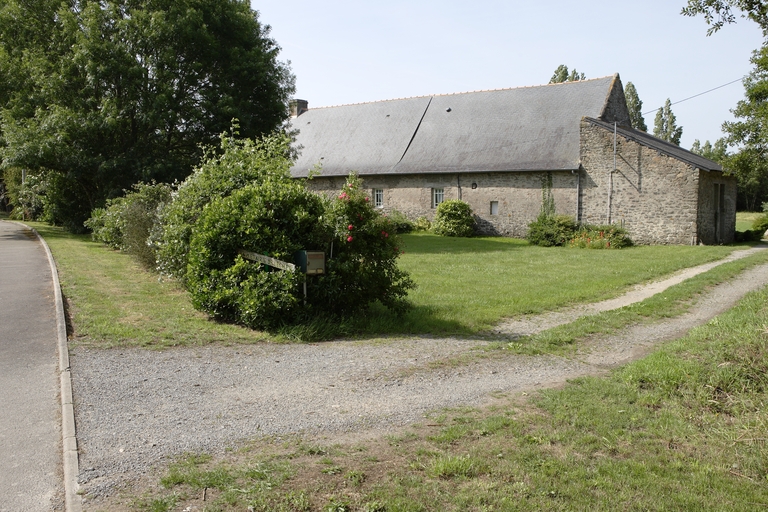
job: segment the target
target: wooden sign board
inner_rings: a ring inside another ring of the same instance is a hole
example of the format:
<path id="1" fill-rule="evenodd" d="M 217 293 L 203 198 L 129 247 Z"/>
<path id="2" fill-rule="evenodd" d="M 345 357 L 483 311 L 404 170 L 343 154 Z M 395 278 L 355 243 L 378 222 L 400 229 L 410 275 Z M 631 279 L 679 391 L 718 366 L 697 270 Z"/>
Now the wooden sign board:
<path id="1" fill-rule="evenodd" d="M 296 265 L 273 258 L 252 252 L 243 250 L 239 250 L 238 253 L 246 259 L 264 264 L 279 269 L 289 271 L 293 271 L 296 269 Z"/>

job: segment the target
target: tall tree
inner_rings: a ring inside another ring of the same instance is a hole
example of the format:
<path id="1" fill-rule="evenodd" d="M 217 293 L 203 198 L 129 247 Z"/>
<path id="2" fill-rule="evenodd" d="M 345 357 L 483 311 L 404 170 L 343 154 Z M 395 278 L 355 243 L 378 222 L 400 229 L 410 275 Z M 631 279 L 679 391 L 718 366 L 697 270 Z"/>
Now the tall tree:
<path id="1" fill-rule="evenodd" d="M 724 165 L 728 157 L 727 148 L 727 143 L 725 138 L 718 138 L 713 146 L 708 139 L 703 145 L 702 145 L 699 139 L 695 139 L 690 151 L 721 164 Z"/>
<path id="2" fill-rule="evenodd" d="M 658 110 L 655 118 L 653 135 L 674 144 L 679 145 L 682 134 L 683 128 L 677 126 L 676 118 L 671 109 L 671 100 L 668 98 L 665 103 L 664 107 Z"/>
<path id="3" fill-rule="evenodd" d="M 741 11 L 741 16 L 750 19 L 759 25 L 763 31 L 764 35 L 768 36 L 768 3 L 763 0 L 688 0 L 688 5 L 682 9 L 681 14 L 688 16 L 704 15 L 706 23 L 710 26 L 706 35 L 711 35 L 719 30 L 726 24 L 735 23 L 736 19 L 735 11 Z"/>
<path id="4" fill-rule="evenodd" d="M 737 120 L 723 123 L 723 130 L 727 135 L 728 146 L 737 147 L 737 152 L 728 160 L 728 167 L 736 176 L 739 182 L 739 191 L 747 199 L 747 209 L 755 209 L 764 201 L 768 200 L 768 128 L 768 45 L 754 52 L 751 61 L 756 68 L 743 80 L 746 98 L 738 102 L 732 113 Z"/>
<path id="5" fill-rule="evenodd" d="M 561 83 L 571 81 L 578 81 L 583 80 L 586 78 L 584 73 L 578 73 L 575 68 L 569 73 L 568 67 L 565 65 L 560 65 L 555 71 L 551 78 L 549 83 Z"/>
<path id="6" fill-rule="evenodd" d="M 646 132 L 647 132 L 647 127 L 642 112 L 642 107 L 643 103 L 639 97 L 636 88 L 632 82 L 627 82 L 624 90 L 631 123 L 633 128 Z"/>
<path id="7" fill-rule="evenodd" d="M 287 65 L 277 59 L 279 48 L 246 0 L 75 0 L 68 2 L 43 0 L 44 6 L 55 6 L 41 12 L 30 0 L 5 0 L 0 13 L 0 82 L 10 79 L 18 89 L 0 88 L 3 167 L 16 166 L 49 172 L 50 218 L 77 230 L 93 209 L 138 181 L 183 179 L 202 155 L 202 147 L 212 145 L 237 117 L 242 137 L 253 137 L 276 129 L 287 117 L 287 102 L 294 89 L 294 79 Z"/>

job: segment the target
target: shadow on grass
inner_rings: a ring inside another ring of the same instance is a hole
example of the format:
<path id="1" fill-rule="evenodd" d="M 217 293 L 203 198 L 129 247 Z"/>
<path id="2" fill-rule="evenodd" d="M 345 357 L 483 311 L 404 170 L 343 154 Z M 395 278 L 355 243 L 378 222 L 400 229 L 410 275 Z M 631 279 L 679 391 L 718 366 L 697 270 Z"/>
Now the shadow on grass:
<path id="1" fill-rule="evenodd" d="M 415 306 L 403 315 L 396 315 L 378 302 L 354 317 L 341 319 L 324 317 L 314 319 L 308 323 L 283 327 L 272 333 L 292 341 L 305 342 L 321 342 L 353 337 L 357 339 L 374 338 L 390 336 L 411 336 L 428 335 L 432 336 L 449 335 L 469 335 L 473 332 L 462 323 L 439 318 L 431 307 L 423 306 Z"/>
<path id="2" fill-rule="evenodd" d="M 529 247 L 526 240 L 500 237 L 464 238 L 454 237 L 446 237 L 425 233 L 401 235 L 406 253 L 421 254 L 448 254 L 477 253 L 502 252 Z"/>

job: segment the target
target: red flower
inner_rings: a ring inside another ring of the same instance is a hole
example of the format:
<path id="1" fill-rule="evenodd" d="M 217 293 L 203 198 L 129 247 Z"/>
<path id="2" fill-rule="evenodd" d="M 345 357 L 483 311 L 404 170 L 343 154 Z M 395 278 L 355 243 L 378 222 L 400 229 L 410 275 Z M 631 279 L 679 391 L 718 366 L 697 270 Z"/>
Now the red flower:
<path id="1" fill-rule="evenodd" d="M 369 197 L 365 197 L 365 201 L 368 202 L 369 202 L 370 198 L 369 200 Z"/>
<path id="2" fill-rule="evenodd" d="M 386 238 L 388 238 L 388 233 L 386 231 L 382 231 L 382 235 Z"/>
<path id="3" fill-rule="evenodd" d="M 353 237 L 352 236 L 348 236 L 347 238 L 347 242 L 351 242 L 353 241 Z"/>
<path id="4" fill-rule="evenodd" d="M 355 228 L 354 227 L 351 223 L 348 227 L 348 230 L 351 231 Z"/>

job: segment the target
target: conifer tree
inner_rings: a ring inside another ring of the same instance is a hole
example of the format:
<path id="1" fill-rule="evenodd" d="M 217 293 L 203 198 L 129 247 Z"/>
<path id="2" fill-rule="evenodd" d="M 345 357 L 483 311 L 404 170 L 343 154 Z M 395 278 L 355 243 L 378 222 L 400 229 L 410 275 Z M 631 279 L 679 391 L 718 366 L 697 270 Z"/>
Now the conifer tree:
<path id="1" fill-rule="evenodd" d="M 632 82 L 628 82 L 625 88 L 625 96 L 632 127 L 638 130 L 646 132 L 648 129 L 642 114 L 642 107 L 643 103 L 639 98 L 636 88 Z"/>
<path id="2" fill-rule="evenodd" d="M 683 128 L 676 125 L 676 118 L 671 109 L 671 100 L 668 98 L 665 103 L 664 107 L 658 110 L 655 118 L 653 135 L 667 141 L 679 146 Z"/>

